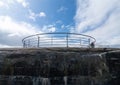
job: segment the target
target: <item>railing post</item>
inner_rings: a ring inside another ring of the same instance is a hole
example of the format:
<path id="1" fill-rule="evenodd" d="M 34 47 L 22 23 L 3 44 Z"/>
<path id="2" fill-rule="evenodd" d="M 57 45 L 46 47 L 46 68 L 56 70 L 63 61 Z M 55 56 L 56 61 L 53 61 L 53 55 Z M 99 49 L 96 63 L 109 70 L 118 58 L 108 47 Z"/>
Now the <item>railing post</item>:
<path id="1" fill-rule="evenodd" d="M 80 39 L 80 47 L 81 45 L 81 37 Z"/>
<path id="2" fill-rule="evenodd" d="M 26 45 L 24 40 L 23 42 L 23 46 L 25 49 L 25 45 Z"/>
<path id="3" fill-rule="evenodd" d="M 68 49 L 68 34 L 67 32 L 66 39 L 66 43 Z"/>
<path id="4" fill-rule="evenodd" d="M 28 41 L 28 47 L 30 47 L 30 38 Z"/>
<path id="5" fill-rule="evenodd" d="M 40 42 L 39 44 L 40 38 L 38 35 L 38 42 L 37 47 L 39 47 L 39 46 Z"/>
<path id="6" fill-rule="evenodd" d="M 90 47 L 91 42 L 90 44 L 90 37 L 88 40 L 88 44 Z"/>
<path id="7" fill-rule="evenodd" d="M 51 37 L 51 46 L 53 46 L 53 37 Z"/>

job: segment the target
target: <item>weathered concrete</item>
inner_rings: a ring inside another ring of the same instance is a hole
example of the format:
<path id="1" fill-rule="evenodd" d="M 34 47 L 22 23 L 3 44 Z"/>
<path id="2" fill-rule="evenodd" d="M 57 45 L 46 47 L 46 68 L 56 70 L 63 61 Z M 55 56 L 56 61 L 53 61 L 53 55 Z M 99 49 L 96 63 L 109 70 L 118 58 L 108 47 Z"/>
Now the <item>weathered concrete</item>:
<path id="1" fill-rule="evenodd" d="M 37 81 L 37 83 L 41 81 L 42 81 L 43 85 L 49 85 L 50 82 L 53 85 L 66 85 L 66 80 L 68 85 L 108 85 L 106 84 L 113 85 L 118 85 L 120 77 L 120 49 L 96 48 L 91 49 L 89 48 L 45 48 L 33 49 L 35 48 L 29 49 L 20 49 L 16 48 L 18 49 L 0 49 L 0 80 L 0 85 L 4 85 L 1 79 L 8 82 L 8 80 L 12 82 L 13 83 L 12 79 L 14 80 L 17 76 L 17 80 L 20 80 L 24 82 L 24 81 L 26 78 L 29 82 L 28 83 L 32 82 L 35 84 L 26 84 L 24 83 L 24 85 L 42 85 L 41 84 L 36 84 Z M 17 84 L 14 85 L 22 85 L 22 83 L 20 84 L 21 83 Z M 3 77 L 7 76 L 10 78 L 5 78 Z M 47 84 L 43 84 L 46 83 L 47 81 Z M 10 84 L 8 85 L 13 85 L 11 84 Z"/>

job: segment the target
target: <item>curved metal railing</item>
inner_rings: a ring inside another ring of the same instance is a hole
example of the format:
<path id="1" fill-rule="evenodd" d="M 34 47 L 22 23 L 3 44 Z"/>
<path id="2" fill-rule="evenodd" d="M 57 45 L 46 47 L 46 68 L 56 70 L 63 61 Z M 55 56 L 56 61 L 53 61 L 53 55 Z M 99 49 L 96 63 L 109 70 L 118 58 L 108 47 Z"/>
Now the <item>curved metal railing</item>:
<path id="1" fill-rule="evenodd" d="M 64 33 L 58 32 L 56 33 L 43 33 L 29 36 L 25 37 L 22 41 L 24 49 L 25 48 L 32 48 L 47 47 L 89 47 L 92 42 L 96 43 L 94 42 L 97 40 L 93 37 L 88 35 L 86 35 L 75 33 Z"/>

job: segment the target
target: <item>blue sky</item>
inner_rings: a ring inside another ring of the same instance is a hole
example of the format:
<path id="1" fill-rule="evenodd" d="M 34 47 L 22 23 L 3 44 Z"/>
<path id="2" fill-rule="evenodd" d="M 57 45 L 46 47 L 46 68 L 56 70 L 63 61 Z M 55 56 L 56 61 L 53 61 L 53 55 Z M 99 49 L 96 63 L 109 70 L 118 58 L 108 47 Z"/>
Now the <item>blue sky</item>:
<path id="1" fill-rule="evenodd" d="M 120 1 L 118 0 L 0 0 L 0 47 L 2 47 L 21 46 L 21 40 L 26 36 L 39 33 L 52 32 L 70 32 L 87 34 L 92 36 L 96 38 L 97 40 L 96 44 L 109 45 L 119 45 L 120 43 Z"/>

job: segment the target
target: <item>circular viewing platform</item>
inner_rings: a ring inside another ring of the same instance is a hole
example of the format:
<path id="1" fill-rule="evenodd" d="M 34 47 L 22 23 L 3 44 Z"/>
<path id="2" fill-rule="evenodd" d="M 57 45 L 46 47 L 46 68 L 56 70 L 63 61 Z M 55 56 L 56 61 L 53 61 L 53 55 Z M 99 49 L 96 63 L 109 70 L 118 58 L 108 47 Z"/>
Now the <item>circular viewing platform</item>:
<path id="1" fill-rule="evenodd" d="M 33 35 L 32 35 L 25 37 L 22 41 L 24 49 L 25 48 L 32 48 L 47 47 L 90 47 L 91 43 L 95 43 L 96 39 L 94 37 L 87 35 L 75 33 L 64 33 L 58 32 L 60 33 L 56 32 L 58 33 L 44 33 Z"/>

